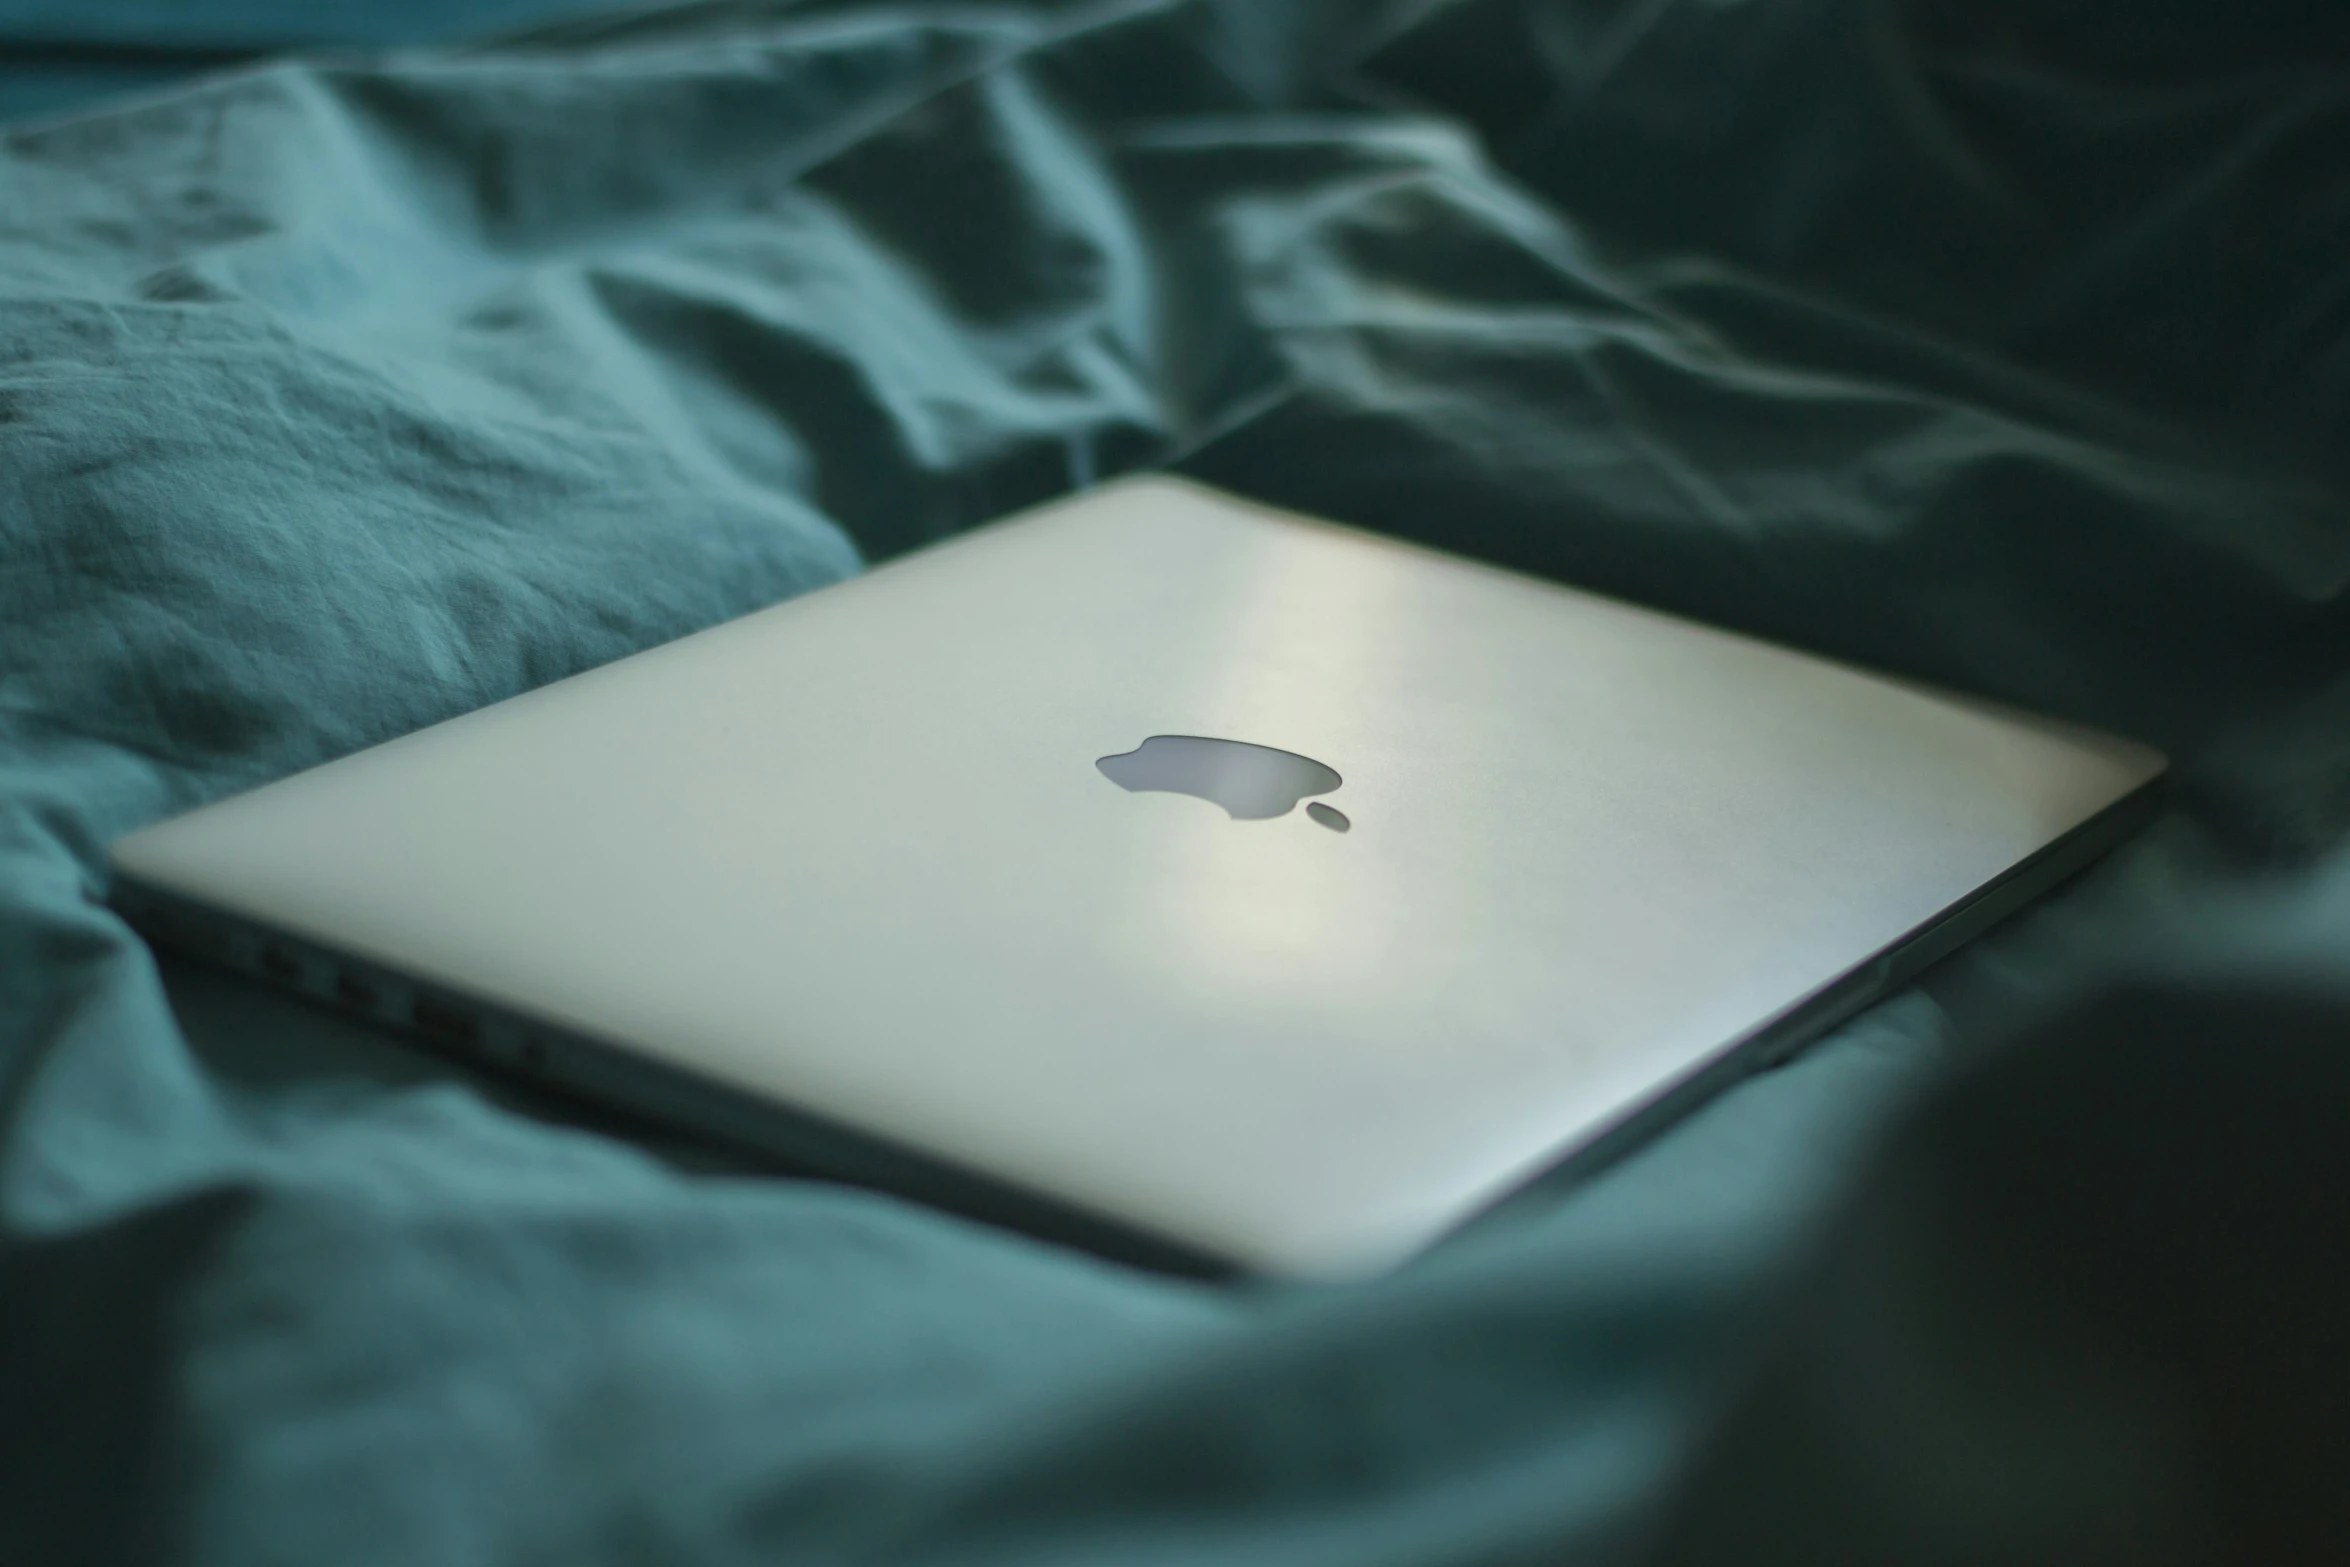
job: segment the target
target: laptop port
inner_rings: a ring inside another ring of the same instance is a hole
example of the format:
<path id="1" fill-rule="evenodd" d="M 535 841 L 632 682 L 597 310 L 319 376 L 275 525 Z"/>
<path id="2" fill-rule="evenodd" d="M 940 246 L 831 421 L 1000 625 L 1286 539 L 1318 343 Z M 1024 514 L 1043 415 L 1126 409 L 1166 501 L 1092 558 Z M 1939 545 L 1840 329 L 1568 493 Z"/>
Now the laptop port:
<path id="1" fill-rule="evenodd" d="M 477 1019 L 468 1013 L 448 1004 L 420 996 L 413 1003 L 411 1017 L 417 1030 L 436 1039 L 449 1043 L 470 1046 L 479 1044 L 480 1026 Z"/>
<path id="2" fill-rule="evenodd" d="M 229 962 L 232 948 L 226 933 L 219 927 L 199 919 L 181 919 L 173 918 L 167 942 L 199 957 L 218 962 Z"/>
<path id="3" fill-rule="evenodd" d="M 346 971 L 336 974 L 333 989 L 336 1000 L 343 1005 L 357 1011 L 373 1012 L 380 1003 L 380 993 L 375 985 L 358 975 Z"/>

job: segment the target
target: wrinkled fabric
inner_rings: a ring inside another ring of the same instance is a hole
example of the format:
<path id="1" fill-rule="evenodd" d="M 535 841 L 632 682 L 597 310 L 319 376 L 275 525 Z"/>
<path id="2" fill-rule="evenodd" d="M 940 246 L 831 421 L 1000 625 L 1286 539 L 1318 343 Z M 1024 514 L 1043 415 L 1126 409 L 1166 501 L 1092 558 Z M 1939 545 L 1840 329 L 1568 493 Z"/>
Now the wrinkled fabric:
<path id="1" fill-rule="evenodd" d="M 2033 1234 L 1978 1184 L 2029 1126 L 2051 1189 L 2136 1159 L 2190 1160 L 2215 1057 L 2321 1106 L 2343 975 L 2345 274 L 2342 38 L 2290 8 L 1901 6 L 1846 0 L 904 3 L 704 4 L 565 24 L 494 47 L 261 65 L 4 135 L 0 186 L 0 1560 L 38 1562 L 1439 1562 L 1705 1560 L 1772 1529 L 1790 1561 L 1927 1537 L 1958 1495 L 1988 1556 L 2216 1560 L 2247 1539 L 2241 1408 L 2210 1398 L 2206 1344 L 2242 1298 L 2158 1332 L 2091 1287 L 2059 1330 L 2035 1315 L 2056 1255 L 2098 1280 L 2155 1278 L 2117 1252 L 2140 1187 L 2085 1189 Z M 2140 840 L 1894 999 L 1585 1184 L 1539 1187 L 1394 1277 L 1343 1290 L 1202 1286 L 1131 1271 L 868 1193 L 751 1168 L 685 1139 L 475 1076 L 234 980 L 153 956 L 103 907 L 105 843 L 135 826 L 781 599 L 1030 502 L 1149 466 L 2136 736 L 2175 752 L 2179 787 Z M 1869 1393 L 1944 1386 L 1955 1344 L 2063 1357 L 2110 1331 L 2136 1346 L 2071 1403 L 2044 1470 L 2078 1482 L 2002 1489 L 1988 1452 L 2043 1413 L 2030 1378 L 1994 1419 Z M 2344 1176 L 2305 1127 L 2211 1168 L 2221 1195 L 2309 1194 L 2314 1237 Z M 1888 1451 L 1954 1480 L 1927 1499 L 1852 1483 Z M 1978 1310 L 1904 1326 L 1955 1270 Z M 2148 972 L 2198 1026 L 2149 1039 Z M 2071 1060 L 2154 1074 L 2115 1106 Z M 2072 1147 L 2056 1114 L 2160 1131 Z M 1883 1332 L 1824 1338 L 1803 1323 L 1846 1311 Z M 2223 1254 L 2246 1227 L 2207 1223 L 2190 1243 Z"/>
<path id="2" fill-rule="evenodd" d="M 195 74 L 231 68 L 287 50 L 341 50 L 469 41 L 491 32 L 554 23 L 607 9 L 591 0 L 406 0 L 391 6 L 368 0 L 0 0 L 0 122 L 48 117 L 180 83 Z"/>

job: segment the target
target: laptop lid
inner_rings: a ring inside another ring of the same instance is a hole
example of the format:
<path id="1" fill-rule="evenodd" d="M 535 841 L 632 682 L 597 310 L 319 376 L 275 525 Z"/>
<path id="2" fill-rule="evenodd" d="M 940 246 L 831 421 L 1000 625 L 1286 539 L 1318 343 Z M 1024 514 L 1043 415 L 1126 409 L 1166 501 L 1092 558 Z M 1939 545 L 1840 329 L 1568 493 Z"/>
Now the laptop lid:
<path id="1" fill-rule="evenodd" d="M 840 585 L 430 728 L 128 837 L 114 851 L 122 886 L 301 944 L 279 977 L 328 995 L 336 955 L 493 1019 L 464 1038 L 577 1041 L 716 1090 L 737 1114 L 773 1108 L 1199 1254 L 1270 1272 L 1331 1275 L 1382 1268 L 1707 1069 L 2079 836 L 2163 769 L 2140 745 L 1932 692 L 1613 601 L 1156 478 L 1119 483 L 955 539 Z"/>

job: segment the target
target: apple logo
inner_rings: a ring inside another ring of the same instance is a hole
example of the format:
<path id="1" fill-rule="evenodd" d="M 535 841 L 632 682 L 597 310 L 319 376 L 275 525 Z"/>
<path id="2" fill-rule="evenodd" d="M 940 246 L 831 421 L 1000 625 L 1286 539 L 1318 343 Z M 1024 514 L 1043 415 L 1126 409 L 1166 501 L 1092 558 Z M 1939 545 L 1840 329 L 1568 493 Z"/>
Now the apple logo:
<path id="1" fill-rule="evenodd" d="M 1246 742 L 1186 735 L 1153 735 L 1132 751 L 1098 758 L 1096 766 L 1108 779 L 1131 792 L 1170 792 L 1194 796 L 1219 805 L 1235 820 L 1265 820 L 1287 815 L 1304 798 L 1337 790 L 1343 781 L 1339 773 L 1322 763 L 1290 752 Z M 1332 831 L 1347 832 L 1352 824 L 1344 814 L 1317 800 L 1306 807 L 1309 818 Z"/>

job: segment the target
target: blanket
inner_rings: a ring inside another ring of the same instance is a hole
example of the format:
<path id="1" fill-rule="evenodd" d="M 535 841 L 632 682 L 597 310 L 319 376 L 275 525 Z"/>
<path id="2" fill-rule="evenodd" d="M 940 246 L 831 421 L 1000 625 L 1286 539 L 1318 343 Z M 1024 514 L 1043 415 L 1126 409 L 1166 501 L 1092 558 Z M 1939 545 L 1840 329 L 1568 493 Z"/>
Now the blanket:
<path id="1" fill-rule="evenodd" d="M 0 140 L 0 1560 L 28 1563 L 1316 1563 L 2344 1560 L 2345 1361 L 2333 1251 L 2350 1206 L 2342 1042 L 2350 1015 L 2350 673 L 2342 597 L 2350 574 L 2350 28 L 2320 7 L 2002 0 L 711 0 L 550 22 L 492 44 L 408 49 L 406 36 L 219 33 L 119 102 L 24 105 Z M 857 1189 L 798 1177 L 468 1071 L 144 947 L 104 906 L 106 843 L 130 828 L 830 582 L 1030 502 L 1150 467 L 2152 741 L 2179 759 L 2170 806 L 2141 839 L 1898 995 L 1588 1182 L 1539 1186 L 1392 1277 L 1344 1288 L 1210 1285 L 1142 1273 Z M 240 64 L 281 42 L 357 49 Z"/>

